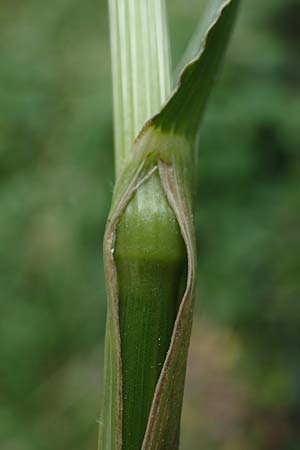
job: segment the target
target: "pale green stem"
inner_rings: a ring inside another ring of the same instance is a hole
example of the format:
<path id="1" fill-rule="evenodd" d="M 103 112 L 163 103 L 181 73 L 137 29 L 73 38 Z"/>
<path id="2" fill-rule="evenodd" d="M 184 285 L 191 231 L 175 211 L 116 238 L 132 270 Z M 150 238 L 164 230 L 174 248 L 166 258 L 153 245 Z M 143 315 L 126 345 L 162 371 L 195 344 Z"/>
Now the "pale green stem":
<path id="1" fill-rule="evenodd" d="M 138 189 L 120 218 L 116 234 L 115 250 L 114 254 L 118 279 L 118 301 L 122 362 L 122 449 L 127 450 L 140 450 L 145 433 L 155 388 L 162 368 L 170 341 L 182 289 L 182 280 L 185 276 L 186 252 L 177 222 L 164 194 L 157 171 L 154 167 L 153 176 Z M 130 157 L 134 141 L 144 125 L 154 114 L 158 113 L 171 91 L 169 47 L 165 0 L 110 0 L 110 12 L 114 103 L 114 124 L 116 177 L 118 178 Z"/>
<path id="2" fill-rule="evenodd" d="M 115 160 L 116 176 L 118 177 L 130 155 L 133 143 L 144 123 L 154 114 L 158 112 L 169 95 L 171 90 L 170 67 L 170 56 L 165 3 L 165 0 L 110 0 L 110 20 L 113 82 L 114 115 Z"/>

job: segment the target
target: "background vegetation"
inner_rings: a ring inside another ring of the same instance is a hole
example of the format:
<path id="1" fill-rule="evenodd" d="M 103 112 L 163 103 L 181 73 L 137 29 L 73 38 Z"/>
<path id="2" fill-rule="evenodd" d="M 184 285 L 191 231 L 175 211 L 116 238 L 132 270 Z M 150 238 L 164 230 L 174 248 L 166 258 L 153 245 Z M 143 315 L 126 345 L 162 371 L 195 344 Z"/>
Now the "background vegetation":
<path id="1" fill-rule="evenodd" d="M 108 18 L 106 1 L 54 0 L 50 2 L 1 0 L 0 81 L 0 337 L 0 441 L 2 450 L 87 450 L 96 448 L 101 387 L 102 345 L 104 331 L 105 303 L 101 254 L 101 241 L 113 186 L 112 111 Z M 199 251 L 199 292 L 189 367 L 183 419 L 182 450 L 297 450 L 300 445 L 300 159 L 300 6 L 298 0 L 244 0 L 237 28 L 200 136 L 196 220 Z M 169 8 L 174 60 L 175 66 L 199 15 L 199 0 L 169 0 Z"/>

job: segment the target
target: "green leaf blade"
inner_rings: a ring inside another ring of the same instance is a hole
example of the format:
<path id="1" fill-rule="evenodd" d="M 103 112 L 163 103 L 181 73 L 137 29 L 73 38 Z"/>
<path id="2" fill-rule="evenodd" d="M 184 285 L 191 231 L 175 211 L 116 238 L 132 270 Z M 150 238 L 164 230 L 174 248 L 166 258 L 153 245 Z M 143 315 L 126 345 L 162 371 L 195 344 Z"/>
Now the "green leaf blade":
<path id="1" fill-rule="evenodd" d="M 166 104 L 158 115 L 153 118 L 155 125 L 165 132 L 171 131 L 194 138 L 199 127 L 212 88 L 230 38 L 240 1 L 241 0 L 215 0 L 208 3 L 208 8 L 199 27 L 197 34 L 198 41 L 198 53 L 196 57 L 186 65 L 180 76 L 177 87 Z M 188 51 L 190 55 L 193 53 Z"/>

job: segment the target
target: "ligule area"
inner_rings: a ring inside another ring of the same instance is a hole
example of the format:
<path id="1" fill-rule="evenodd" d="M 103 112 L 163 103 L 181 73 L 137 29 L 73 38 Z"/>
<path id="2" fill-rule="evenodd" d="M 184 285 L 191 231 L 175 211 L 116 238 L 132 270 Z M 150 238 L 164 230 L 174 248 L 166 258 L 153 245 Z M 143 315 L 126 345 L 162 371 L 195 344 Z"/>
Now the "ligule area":
<path id="1" fill-rule="evenodd" d="M 123 410 L 122 425 L 122 450 L 141 450 L 154 393 L 157 382 L 162 369 L 169 346 L 179 304 L 184 292 L 186 280 L 187 264 L 185 245 L 175 216 L 164 194 L 157 171 L 137 189 L 121 218 L 116 232 L 115 253 L 115 260 L 117 272 L 119 299 L 119 315 L 121 346 L 122 371 Z"/>

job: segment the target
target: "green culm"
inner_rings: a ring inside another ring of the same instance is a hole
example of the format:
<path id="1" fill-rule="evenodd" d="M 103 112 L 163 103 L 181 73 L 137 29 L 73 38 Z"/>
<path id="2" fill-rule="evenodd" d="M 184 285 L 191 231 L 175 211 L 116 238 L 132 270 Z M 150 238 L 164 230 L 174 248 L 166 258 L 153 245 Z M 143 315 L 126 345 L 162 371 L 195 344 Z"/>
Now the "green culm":
<path id="1" fill-rule="evenodd" d="M 104 258 L 108 299 L 104 378 L 104 393 L 98 450 L 177 450 L 179 446 L 180 419 L 187 357 L 191 329 L 196 277 L 196 257 L 192 205 L 194 155 L 195 141 L 209 94 L 232 30 L 239 0 L 209 0 L 193 42 L 194 52 L 188 51 L 189 58 L 181 73 L 177 88 L 171 94 L 171 75 L 166 11 L 164 0 L 110 0 L 110 12 L 114 105 L 116 182 L 104 240 Z"/>

